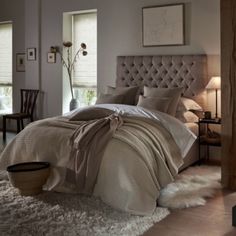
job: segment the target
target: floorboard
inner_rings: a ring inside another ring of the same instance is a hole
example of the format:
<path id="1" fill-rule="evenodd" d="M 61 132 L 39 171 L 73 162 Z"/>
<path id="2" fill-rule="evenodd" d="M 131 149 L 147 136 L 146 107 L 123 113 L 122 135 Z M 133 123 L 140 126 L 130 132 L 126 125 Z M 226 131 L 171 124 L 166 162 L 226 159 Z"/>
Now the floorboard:
<path id="1" fill-rule="evenodd" d="M 160 222 L 156 224 L 149 230 L 143 236 L 205 236 L 236 236 L 236 228 L 232 227 L 232 208 L 236 203 L 236 192 L 232 192 L 225 190 L 220 190 L 214 198 L 208 200 L 205 206 L 191 208 L 180 210 L 176 210 L 172 211 L 170 215 Z"/>

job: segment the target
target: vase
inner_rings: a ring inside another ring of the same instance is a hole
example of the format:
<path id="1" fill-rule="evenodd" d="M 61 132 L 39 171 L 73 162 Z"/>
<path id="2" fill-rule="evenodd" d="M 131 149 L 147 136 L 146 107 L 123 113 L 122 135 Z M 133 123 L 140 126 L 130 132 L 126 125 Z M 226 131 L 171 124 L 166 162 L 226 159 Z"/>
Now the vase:
<path id="1" fill-rule="evenodd" d="M 78 108 L 78 101 L 77 100 L 73 98 L 74 99 L 71 99 L 69 107 L 70 111 L 74 110 L 74 109 Z"/>

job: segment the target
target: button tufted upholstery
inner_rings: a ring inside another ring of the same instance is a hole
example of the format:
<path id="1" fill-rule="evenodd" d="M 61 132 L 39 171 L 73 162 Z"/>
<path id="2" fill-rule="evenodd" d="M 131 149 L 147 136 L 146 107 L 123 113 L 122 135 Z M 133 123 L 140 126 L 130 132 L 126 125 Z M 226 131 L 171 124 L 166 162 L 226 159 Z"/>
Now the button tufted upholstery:
<path id="1" fill-rule="evenodd" d="M 201 105 L 205 108 L 206 102 L 206 95 L 205 88 L 207 81 L 207 59 L 206 55 L 167 55 L 163 56 L 117 56 L 117 76 L 116 85 L 121 87 L 138 86 L 140 87 L 140 95 L 143 91 L 143 86 L 165 88 L 182 87 L 184 88 L 183 95 L 191 98 L 197 101 Z"/>

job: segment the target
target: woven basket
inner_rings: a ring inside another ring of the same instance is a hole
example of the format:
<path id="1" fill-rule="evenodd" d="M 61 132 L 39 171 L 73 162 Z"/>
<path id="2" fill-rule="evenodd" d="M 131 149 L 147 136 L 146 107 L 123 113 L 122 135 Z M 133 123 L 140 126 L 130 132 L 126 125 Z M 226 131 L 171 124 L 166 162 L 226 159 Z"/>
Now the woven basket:
<path id="1" fill-rule="evenodd" d="M 25 196 L 29 196 L 38 194 L 42 192 L 42 186 L 45 184 L 50 173 L 50 164 L 47 162 L 24 162 L 26 163 L 21 163 L 9 166 L 7 168 L 9 179 L 12 185 L 17 188 L 20 194 Z"/>

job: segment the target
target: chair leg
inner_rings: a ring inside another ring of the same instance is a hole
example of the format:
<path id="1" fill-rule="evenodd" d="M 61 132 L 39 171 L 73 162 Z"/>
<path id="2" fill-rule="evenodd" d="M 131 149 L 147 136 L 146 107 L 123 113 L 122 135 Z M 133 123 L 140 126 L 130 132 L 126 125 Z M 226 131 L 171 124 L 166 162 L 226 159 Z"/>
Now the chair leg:
<path id="1" fill-rule="evenodd" d="M 5 143 L 6 139 L 6 118 L 7 117 L 3 116 L 3 128 L 2 126 L 3 132 L 3 140 Z"/>
<path id="2" fill-rule="evenodd" d="M 22 118 L 21 120 L 21 125 L 22 131 L 24 128 L 24 123 Z"/>
<path id="3" fill-rule="evenodd" d="M 20 131 L 20 119 L 17 119 L 17 133 L 21 132 Z"/>

